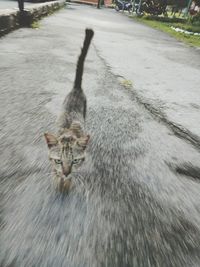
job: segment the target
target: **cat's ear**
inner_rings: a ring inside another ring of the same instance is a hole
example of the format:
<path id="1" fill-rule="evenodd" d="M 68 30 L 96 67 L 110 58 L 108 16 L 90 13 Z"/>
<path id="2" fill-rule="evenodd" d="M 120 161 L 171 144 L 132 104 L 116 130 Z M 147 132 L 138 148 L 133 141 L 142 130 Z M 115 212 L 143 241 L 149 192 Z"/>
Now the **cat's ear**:
<path id="1" fill-rule="evenodd" d="M 84 148 L 85 149 L 89 141 L 90 137 L 90 135 L 86 135 L 78 139 L 78 145 Z"/>
<path id="2" fill-rule="evenodd" d="M 46 142 L 49 148 L 51 148 L 53 146 L 57 145 L 58 141 L 56 137 L 52 134 L 48 133 L 46 133 L 44 134 L 46 141 Z"/>

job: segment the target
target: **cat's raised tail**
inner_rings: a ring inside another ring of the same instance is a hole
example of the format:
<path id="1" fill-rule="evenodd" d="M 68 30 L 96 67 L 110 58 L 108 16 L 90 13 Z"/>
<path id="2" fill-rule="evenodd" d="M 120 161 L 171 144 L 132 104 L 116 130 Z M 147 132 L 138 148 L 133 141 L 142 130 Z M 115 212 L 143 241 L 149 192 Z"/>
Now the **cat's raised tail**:
<path id="1" fill-rule="evenodd" d="M 91 29 L 86 29 L 85 32 L 85 37 L 83 45 L 80 56 L 79 56 L 77 64 L 76 73 L 74 84 L 74 89 L 81 89 L 82 82 L 82 78 L 84 65 L 85 58 L 87 54 L 88 49 L 89 47 L 94 34 L 94 31 Z"/>

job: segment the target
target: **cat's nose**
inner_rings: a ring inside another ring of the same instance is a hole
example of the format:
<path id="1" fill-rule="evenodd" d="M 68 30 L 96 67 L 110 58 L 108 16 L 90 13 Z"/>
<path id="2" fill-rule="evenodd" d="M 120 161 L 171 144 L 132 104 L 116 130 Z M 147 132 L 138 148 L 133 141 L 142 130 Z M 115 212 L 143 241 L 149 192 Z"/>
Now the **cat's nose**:
<path id="1" fill-rule="evenodd" d="M 71 166 L 66 166 L 64 167 L 63 168 L 63 173 L 66 177 L 67 176 L 71 173 Z"/>

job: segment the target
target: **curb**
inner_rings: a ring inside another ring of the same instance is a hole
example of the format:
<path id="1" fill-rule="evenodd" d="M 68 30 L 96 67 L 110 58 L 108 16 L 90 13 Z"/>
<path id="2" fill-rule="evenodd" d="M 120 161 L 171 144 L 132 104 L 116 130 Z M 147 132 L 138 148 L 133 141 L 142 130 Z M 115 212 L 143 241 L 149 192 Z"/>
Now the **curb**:
<path id="1" fill-rule="evenodd" d="M 73 3 L 87 5 L 97 7 L 97 3 L 90 2 L 86 1 L 76 0 L 68 0 L 65 2 L 69 3 Z M 105 8 L 109 8 L 113 9 L 115 7 L 108 5 L 103 5 L 103 6 L 100 7 L 103 8 L 101 7 Z"/>
<path id="2" fill-rule="evenodd" d="M 18 28 L 31 25 L 33 21 L 39 20 L 41 18 L 65 6 L 66 1 L 64 0 L 56 0 L 58 1 L 54 1 L 46 3 L 35 4 L 35 6 L 34 7 L 30 7 L 23 11 L 24 12 L 10 10 L 6 10 L 5 13 L 0 13 L 0 37 Z"/>
<path id="3" fill-rule="evenodd" d="M 67 0 L 68 3 L 82 4 L 85 5 L 93 6 L 97 6 L 97 3 L 87 2 L 88 1 L 74 0 Z"/>

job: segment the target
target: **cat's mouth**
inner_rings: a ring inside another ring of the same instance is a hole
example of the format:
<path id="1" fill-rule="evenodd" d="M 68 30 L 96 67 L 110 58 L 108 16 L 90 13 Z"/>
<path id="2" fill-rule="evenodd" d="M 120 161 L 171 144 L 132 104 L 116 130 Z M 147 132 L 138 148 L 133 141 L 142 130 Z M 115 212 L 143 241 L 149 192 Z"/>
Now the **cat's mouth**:
<path id="1" fill-rule="evenodd" d="M 66 176 L 66 175 L 60 173 L 54 172 L 57 178 L 59 178 L 63 181 L 71 180 L 72 178 L 72 174 L 71 173 Z"/>
<path id="2" fill-rule="evenodd" d="M 69 174 L 68 176 L 63 175 L 62 177 L 61 175 L 61 179 L 64 181 L 73 179 L 72 178 L 72 175 Z"/>

